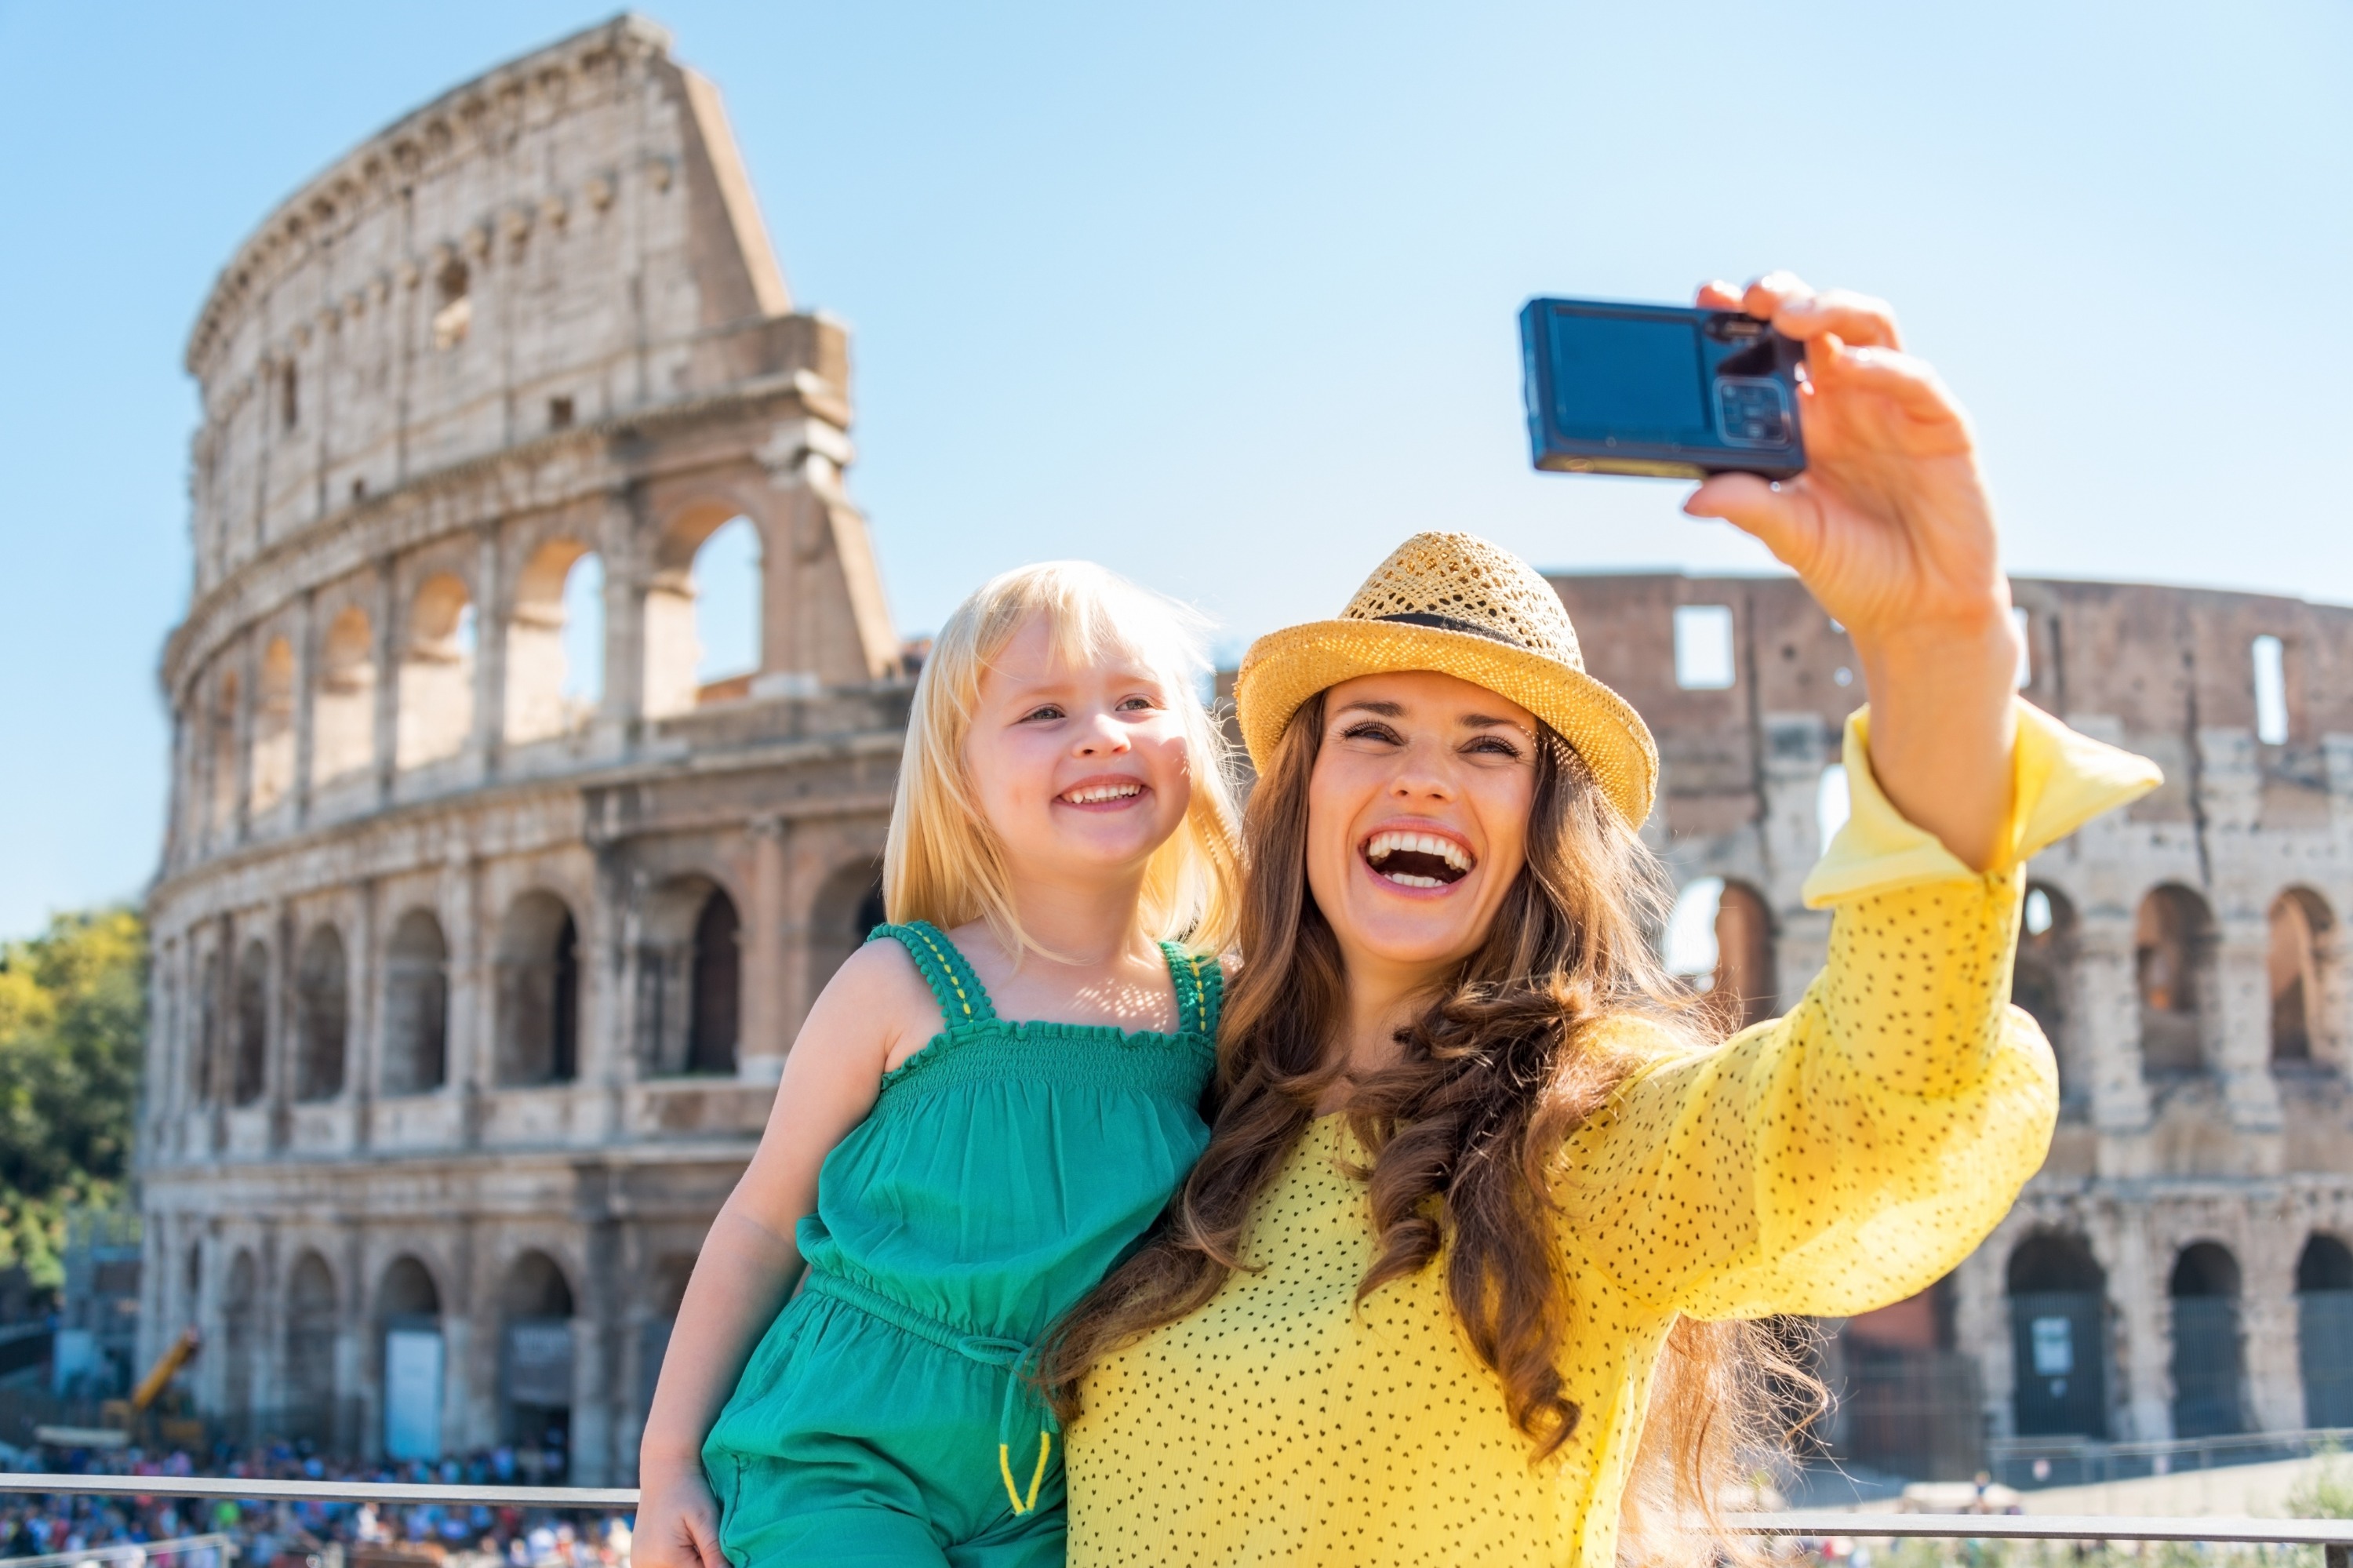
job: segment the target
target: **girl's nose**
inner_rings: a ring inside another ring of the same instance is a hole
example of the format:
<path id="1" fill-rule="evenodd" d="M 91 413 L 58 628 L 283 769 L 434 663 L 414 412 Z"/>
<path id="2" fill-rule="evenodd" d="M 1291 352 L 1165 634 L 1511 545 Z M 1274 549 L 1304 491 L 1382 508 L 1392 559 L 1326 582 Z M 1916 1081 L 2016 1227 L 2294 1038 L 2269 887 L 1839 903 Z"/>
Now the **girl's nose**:
<path id="1" fill-rule="evenodd" d="M 1075 753 L 1082 756 L 1096 756 L 1120 753 L 1131 749 L 1132 743 L 1126 732 L 1107 713 L 1092 715 L 1088 722 L 1081 727 L 1075 742 Z"/>

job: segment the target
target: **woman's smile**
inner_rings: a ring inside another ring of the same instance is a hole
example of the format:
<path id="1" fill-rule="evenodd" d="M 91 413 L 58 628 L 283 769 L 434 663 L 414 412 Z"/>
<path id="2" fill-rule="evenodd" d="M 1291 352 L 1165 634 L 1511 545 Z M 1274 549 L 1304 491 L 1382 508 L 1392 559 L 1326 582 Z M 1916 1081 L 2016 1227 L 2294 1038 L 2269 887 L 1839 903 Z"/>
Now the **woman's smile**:
<path id="1" fill-rule="evenodd" d="M 1477 865 L 1477 856 L 1467 842 L 1450 830 L 1419 821 L 1400 821 L 1383 826 L 1367 836 L 1359 846 L 1359 856 L 1377 882 L 1417 893 L 1441 893 L 1466 878 Z"/>

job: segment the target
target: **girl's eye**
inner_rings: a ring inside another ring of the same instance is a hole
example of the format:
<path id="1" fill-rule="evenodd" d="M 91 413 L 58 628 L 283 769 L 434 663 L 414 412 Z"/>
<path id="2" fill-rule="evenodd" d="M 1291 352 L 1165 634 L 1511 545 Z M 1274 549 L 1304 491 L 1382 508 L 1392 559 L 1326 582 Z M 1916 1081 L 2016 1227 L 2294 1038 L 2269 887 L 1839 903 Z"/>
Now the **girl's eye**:
<path id="1" fill-rule="evenodd" d="M 1128 712 L 1153 711 L 1159 705 L 1150 698 L 1143 695 L 1135 695 L 1125 699 L 1119 704 L 1116 711 Z"/>
<path id="2" fill-rule="evenodd" d="M 1026 723 L 1038 721 L 1060 719 L 1067 715 L 1058 705 L 1050 704 L 1041 705 L 1025 714 L 1020 722 Z"/>
<path id="3" fill-rule="evenodd" d="M 1392 745 L 1403 744 L 1397 732 L 1389 726 L 1377 721 L 1365 720 L 1350 726 L 1341 733 L 1344 739 L 1367 739 Z"/>

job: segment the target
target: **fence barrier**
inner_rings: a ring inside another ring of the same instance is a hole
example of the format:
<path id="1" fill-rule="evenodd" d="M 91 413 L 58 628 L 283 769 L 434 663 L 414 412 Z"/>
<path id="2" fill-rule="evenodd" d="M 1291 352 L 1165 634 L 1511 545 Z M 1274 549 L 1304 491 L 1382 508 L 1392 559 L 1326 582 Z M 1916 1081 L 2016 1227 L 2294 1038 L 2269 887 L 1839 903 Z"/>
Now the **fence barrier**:
<path id="1" fill-rule="evenodd" d="M 81 1563 L 123 1562 L 135 1565 L 208 1552 L 214 1562 L 226 1565 L 238 1555 L 235 1541 L 226 1534 L 208 1533 L 150 1542 L 114 1542 L 75 1551 L 0 1560 L 0 1568 L 77 1568 Z"/>

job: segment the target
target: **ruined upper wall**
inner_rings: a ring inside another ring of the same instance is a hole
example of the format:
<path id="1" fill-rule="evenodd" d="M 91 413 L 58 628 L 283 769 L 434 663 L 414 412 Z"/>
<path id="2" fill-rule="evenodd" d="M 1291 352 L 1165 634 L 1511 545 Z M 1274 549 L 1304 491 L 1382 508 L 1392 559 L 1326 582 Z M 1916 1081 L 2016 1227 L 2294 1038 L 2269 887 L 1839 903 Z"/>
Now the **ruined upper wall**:
<path id="1" fill-rule="evenodd" d="M 2014 578 L 2011 590 L 2027 625 L 2031 662 L 2023 696 L 2043 708 L 2161 763 L 2167 784 L 2131 809 L 2135 821 L 2168 821 L 2211 816 L 2221 774 L 2244 777 L 2246 826 L 2309 827 L 2327 821 L 2330 741 L 2353 760 L 2353 609 L 2284 598 L 2147 585 Z M 1832 762 L 1841 723 L 1865 697 L 1852 642 L 1792 577 L 1567 573 L 1552 577 L 1574 620 L 1589 670 L 1626 696 L 1655 729 L 1662 758 L 1664 829 L 1674 837 L 1726 833 L 1757 818 L 1771 750 L 1810 736 L 1817 756 L 1778 759 L 1793 764 Z M 1673 610 L 1680 605 L 1723 605 L 1732 609 L 1737 678 L 1723 689 L 1685 690 L 1676 683 Z M 2266 634 L 2282 641 L 2286 738 L 2272 744 L 2258 739 L 2253 642 Z"/>
<path id="2" fill-rule="evenodd" d="M 789 316 L 790 302 L 713 87 L 670 59 L 669 35 L 645 19 L 625 16 L 502 66 L 414 111 L 353 150 L 280 206 L 223 269 L 189 338 L 185 365 L 201 383 L 204 421 L 192 444 L 197 593 L 280 537 L 412 480 L 561 429 L 694 397 L 810 364 L 808 323 Z M 815 366 L 815 373 L 841 387 L 847 367 Z"/>

